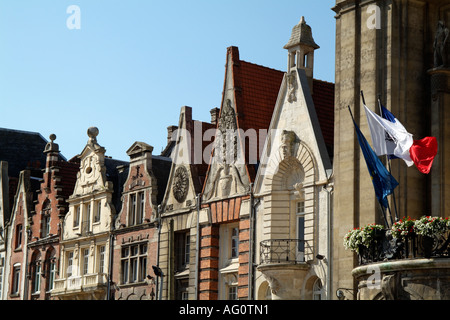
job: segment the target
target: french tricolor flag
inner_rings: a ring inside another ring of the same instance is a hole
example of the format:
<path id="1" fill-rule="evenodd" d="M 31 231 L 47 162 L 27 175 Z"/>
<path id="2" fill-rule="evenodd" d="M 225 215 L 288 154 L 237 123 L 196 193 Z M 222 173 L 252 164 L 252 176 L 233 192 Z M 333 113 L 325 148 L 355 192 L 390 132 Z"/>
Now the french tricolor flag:
<path id="1" fill-rule="evenodd" d="M 419 171 L 425 174 L 429 173 L 438 150 L 438 145 L 436 137 L 426 137 L 420 140 L 414 140 L 412 134 L 409 133 L 395 116 L 382 105 L 381 108 L 383 117 L 380 117 L 364 105 L 369 126 L 371 133 L 374 150 L 378 156 L 385 155 L 394 156 L 398 158 L 403 159 L 408 166 L 415 165 Z"/>

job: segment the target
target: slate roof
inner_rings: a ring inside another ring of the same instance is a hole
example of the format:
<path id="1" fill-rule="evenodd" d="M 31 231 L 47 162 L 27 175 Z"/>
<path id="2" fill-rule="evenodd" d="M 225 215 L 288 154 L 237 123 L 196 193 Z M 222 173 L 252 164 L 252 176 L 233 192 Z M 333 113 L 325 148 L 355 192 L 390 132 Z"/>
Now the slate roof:
<path id="1" fill-rule="evenodd" d="M 169 176 L 172 163 L 171 158 L 157 155 L 152 155 L 152 171 L 157 181 L 157 185 L 158 191 L 156 199 L 158 205 L 162 203 L 166 188 Z"/>
<path id="2" fill-rule="evenodd" d="M 206 163 L 204 158 L 200 164 L 191 164 L 191 170 L 193 171 L 193 175 L 194 183 L 195 193 L 198 194 L 202 192 L 204 182 L 205 182 L 209 164 L 207 161 Z M 202 132 L 202 138 L 206 131 L 210 129 L 216 129 L 217 125 L 206 122 L 196 121 L 198 120 L 193 120 L 194 122 L 198 122 L 201 124 Z M 210 141 L 206 141 L 202 140 L 202 150 L 204 151 L 207 146 L 213 142 Z"/>
<path id="3" fill-rule="evenodd" d="M 113 187 L 112 202 L 114 205 L 117 214 L 121 211 L 122 203 L 121 198 L 123 189 L 123 185 L 125 182 L 128 175 L 129 163 L 125 161 L 113 159 L 109 157 L 105 156 L 104 164 L 106 168 L 106 180 L 113 182 Z M 124 166 L 124 170 L 120 173 L 117 167 Z"/>
<path id="4" fill-rule="evenodd" d="M 7 161 L 9 176 L 18 178 L 21 170 L 30 169 L 33 175 L 42 176 L 41 172 L 39 171 L 45 167 L 46 160 L 46 156 L 43 152 L 47 142 L 39 133 L 35 132 L 22 131 L 3 128 L 0 128 L 0 160 Z"/>
<path id="5" fill-rule="evenodd" d="M 38 186 L 35 191 L 39 189 L 40 178 L 42 178 L 42 169 L 45 168 L 46 162 L 46 156 L 43 152 L 48 141 L 39 133 L 5 128 L 0 128 L 0 160 L 8 162 L 10 209 L 12 206 L 18 185 L 18 181 L 21 170 L 30 170 L 30 176 L 39 179 L 33 179 L 33 187 Z M 61 161 L 65 161 L 65 157 L 60 154 L 59 157 Z"/>

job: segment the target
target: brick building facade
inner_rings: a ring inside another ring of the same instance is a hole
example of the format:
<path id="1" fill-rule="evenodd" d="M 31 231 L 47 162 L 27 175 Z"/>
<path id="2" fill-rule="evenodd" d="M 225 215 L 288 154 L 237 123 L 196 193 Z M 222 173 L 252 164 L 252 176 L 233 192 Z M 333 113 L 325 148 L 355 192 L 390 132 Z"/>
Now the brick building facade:
<path id="1" fill-rule="evenodd" d="M 282 113 L 274 113 L 275 108 L 282 109 L 279 104 L 295 98 L 299 101 L 307 101 L 309 114 L 296 109 L 287 116 L 313 125 L 311 131 L 296 132 L 311 154 L 311 158 L 303 158 L 301 153 L 298 160 L 305 171 L 313 161 L 316 174 L 305 188 L 306 197 L 319 195 L 308 204 L 323 200 L 318 179 L 322 179 L 330 160 L 324 158 L 333 148 L 332 128 L 329 111 L 333 109 L 332 84 L 313 79 L 312 66 L 287 73 L 241 60 L 238 47 L 228 47 L 226 54 L 225 76 L 220 108 L 211 109 L 211 123 L 193 120 L 191 107 L 182 107 L 177 126 L 169 126 L 167 146 L 161 155 L 152 155 L 153 148 L 144 142 L 135 142 L 128 150 L 129 161 L 117 161 L 106 156 L 106 149 L 97 143 L 98 128 L 88 128 L 89 140 L 80 154 L 69 161 L 58 161 L 59 148 L 52 139 L 42 151 L 47 157 L 43 178 L 34 192 L 28 187 L 32 180 L 26 172 L 22 172 L 18 196 L 10 218 L 11 230 L 19 230 L 18 226 L 30 222 L 28 237 L 22 233 L 24 250 L 9 248 L 5 277 L 9 278 L 8 297 L 16 299 L 43 299 L 190 300 L 246 300 L 284 297 L 279 283 L 265 270 L 259 269 L 261 241 L 279 239 L 281 233 L 257 232 L 271 226 L 276 229 L 278 211 L 261 211 L 261 202 L 270 203 L 265 192 L 255 194 L 255 182 L 262 167 L 263 151 L 267 148 L 270 129 L 283 130 Z M 304 230 L 323 230 L 323 212 L 316 208 L 309 212 L 313 226 L 305 224 Z M 17 295 L 15 284 L 28 283 L 27 290 Z M 20 231 L 11 231 L 7 242 L 11 247 Z M 307 238 L 318 247 L 319 235 L 316 231 Z M 20 282 L 15 281 L 13 268 L 21 266 Z M 292 230 L 283 235 L 294 239 L 301 232 Z M 307 257 L 313 256 L 319 252 L 314 248 Z M 289 76 L 298 73 L 295 84 Z M 36 203 L 23 201 L 34 196 Z M 298 172 L 286 170 L 288 175 Z M 267 294 L 270 290 L 279 294 Z"/>

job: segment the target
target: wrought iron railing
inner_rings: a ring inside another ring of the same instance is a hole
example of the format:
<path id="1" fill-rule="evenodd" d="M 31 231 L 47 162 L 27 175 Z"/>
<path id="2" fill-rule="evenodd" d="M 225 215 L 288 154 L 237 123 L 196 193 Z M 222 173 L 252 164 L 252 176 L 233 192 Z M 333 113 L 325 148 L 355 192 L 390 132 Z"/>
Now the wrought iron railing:
<path id="1" fill-rule="evenodd" d="M 450 231 L 438 236 L 431 237 L 414 234 L 414 233 L 407 236 L 403 239 L 394 238 L 390 233 L 390 230 L 380 230 L 375 233 L 374 238 L 369 247 L 359 244 L 358 257 L 360 265 L 383 261 L 402 259 L 429 258 L 446 258 L 450 257 Z"/>
<path id="2" fill-rule="evenodd" d="M 304 263 L 305 261 L 305 241 L 296 239 L 272 239 L 268 240 L 260 241 L 260 264 L 286 263 L 293 263 L 291 264 Z"/>

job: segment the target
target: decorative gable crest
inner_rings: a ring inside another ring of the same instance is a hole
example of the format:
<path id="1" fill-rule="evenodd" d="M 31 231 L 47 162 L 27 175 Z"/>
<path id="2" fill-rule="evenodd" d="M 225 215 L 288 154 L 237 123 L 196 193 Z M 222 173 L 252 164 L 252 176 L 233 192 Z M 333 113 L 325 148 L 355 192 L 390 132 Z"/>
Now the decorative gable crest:
<path id="1" fill-rule="evenodd" d="M 236 119 L 236 114 L 230 99 L 227 99 L 222 109 L 218 124 L 218 128 L 215 140 L 215 148 L 208 180 L 205 187 L 204 200 L 208 200 L 216 198 L 224 198 L 232 195 L 244 193 L 247 189 L 248 179 L 245 173 L 245 164 L 239 146 L 239 140 L 238 129 Z"/>
<path id="2" fill-rule="evenodd" d="M 79 156 L 80 160 L 80 169 L 77 175 L 77 181 L 74 190 L 73 196 L 85 195 L 86 194 L 101 190 L 112 190 L 112 186 L 110 182 L 107 182 L 106 175 L 106 168 L 104 165 L 105 153 L 105 149 L 98 144 L 96 138 L 99 132 L 98 128 L 94 127 L 90 127 L 87 132 L 89 139 L 87 144 Z"/>

